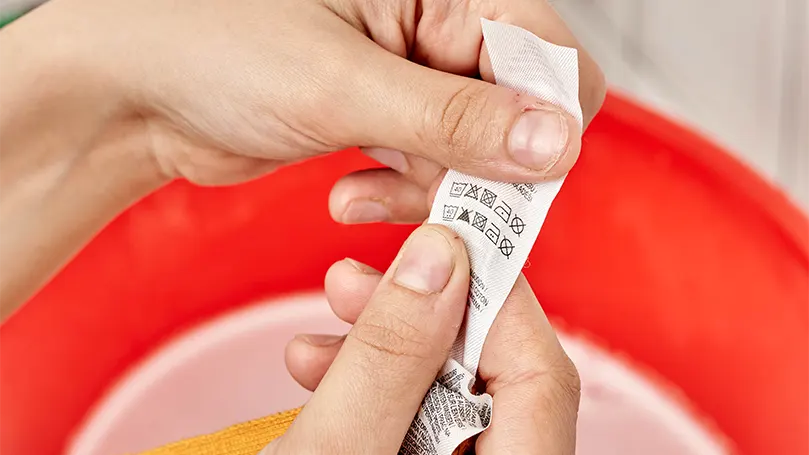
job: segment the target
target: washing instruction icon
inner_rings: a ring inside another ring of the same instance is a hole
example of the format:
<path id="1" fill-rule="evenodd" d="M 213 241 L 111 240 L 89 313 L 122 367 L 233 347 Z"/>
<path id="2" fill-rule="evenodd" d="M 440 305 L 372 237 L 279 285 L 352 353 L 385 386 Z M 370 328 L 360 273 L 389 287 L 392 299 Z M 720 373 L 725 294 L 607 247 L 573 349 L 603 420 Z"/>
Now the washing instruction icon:
<path id="1" fill-rule="evenodd" d="M 499 247 L 498 247 L 503 255 L 505 255 L 508 259 L 512 253 L 514 249 L 514 245 L 513 244 L 509 239 L 504 237 L 501 241 Z"/>
<path id="2" fill-rule="evenodd" d="M 511 221 L 509 225 L 509 226 L 513 231 L 513 232 L 519 236 L 524 230 L 525 226 L 525 224 L 521 218 L 517 216 L 514 216 Z"/>
<path id="3" fill-rule="evenodd" d="M 480 187 L 475 185 L 470 185 L 470 189 L 466 192 L 465 196 L 468 197 L 478 200 L 478 197 Z"/>
<path id="4" fill-rule="evenodd" d="M 501 204 L 493 210 L 504 222 L 508 223 L 512 212 L 511 208 L 506 202 L 501 200 Z"/>
<path id="5" fill-rule="evenodd" d="M 465 188 L 466 188 L 467 184 L 463 183 L 453 182 L 451 186 L 451 188 L 449 194 L 450 197 L 461 197 Z"/>
<path id="6" fill-rule="evenodd" d="M 479 213 L 475 213 L 475 215 L 472 222 L 472 226 L 478 229 L 480 232 L 484 232 L 485 226 L 486 226 L 487 218 Z"/>
<path id="7" fill-rule="evenodd" d="M 494 223 L 490 224 L 490 228 L 487 230 L 485 234 L 488 239 L 495 245 L 497 245 L 499 240 L 500 235 L 500 231 L 498 227 L 494 224 L 492 224 Z"/>
<path id="8" fill-rule="evenodd" d="M 444 221 L 453 221 L 459 207 L 458 206 L 450 205 L 444 205 L 442 217 Z"/>
<path id="9" fill-rule="evenodd" d="M 480 198 L 480 202 L 489 208 L 492 208 L 496 200 L 496 194 L 491 191 L 484 189 L 482 194 Z"/>

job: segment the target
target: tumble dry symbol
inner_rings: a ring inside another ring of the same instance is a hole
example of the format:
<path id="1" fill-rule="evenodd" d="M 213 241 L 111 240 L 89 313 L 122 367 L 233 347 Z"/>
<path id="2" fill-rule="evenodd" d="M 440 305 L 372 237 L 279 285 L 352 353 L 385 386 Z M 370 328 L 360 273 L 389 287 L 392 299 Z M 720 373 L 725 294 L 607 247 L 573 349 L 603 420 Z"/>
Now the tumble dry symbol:
<path id="1" fill-rule="evenodd" d="M 446 221 L 453 221 L 457 212 L 458 208 L 458 206 L 450 205 L 444 205 L 443 212 L 443 220 Z"/>
<path id="2" fill-rule="evenodd" d="M 513 243 L 507 238 L 504 237 L 501 241 L 499 247 L 498 247 L 500 250 L 502 254 L 506 256 L 506 258 L 509 258 L 513 251 L 514 247 Z"/>
<path id="3" fill-rule="evenodd" d="M 489 208 L 492 208 L 495 202 L 496 198 L 496 194 L 492 192 L 485 188 L 481 197 L 480 198 L 480 202 Z"/>
<path id="4" fill-rule="evenodd" d="M 487 218 L 479 213 L 475 213 L 475 215 L 472 222 L 472 226 L 478 229 L 480 232 L 484 232 L 485 226 L 486 226 Z"/>
<path id="5" fill-rule="evenodd" d="M 516 234 L 519 236 L 524 230 L 525 226 L 525 224 L 521 218 L 515 215 L 512 219 L 509 226 L 514 232 Z"/>
<path id="6" fill-rule="evenodd" d="M 463 183 L 453 182 L 451 186 L 451 187 L 449 195 L 452 197 L 461 197 L 465 188 L 467 184 Z"/>

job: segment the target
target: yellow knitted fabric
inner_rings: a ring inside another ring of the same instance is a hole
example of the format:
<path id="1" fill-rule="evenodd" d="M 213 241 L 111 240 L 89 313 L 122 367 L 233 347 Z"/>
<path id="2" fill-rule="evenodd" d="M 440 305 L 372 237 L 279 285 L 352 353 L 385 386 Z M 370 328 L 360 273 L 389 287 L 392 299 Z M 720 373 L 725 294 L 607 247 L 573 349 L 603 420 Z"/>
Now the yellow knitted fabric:
<path id="1" fill-rule="evenodd" d="M 270 442 L 284 433 L 299 413 L 301 408 L 299 408 L 236 425 L 212 434 L 195 437 L 145 452 L 139 455 L 255 455 Z"/>
<path id="2" fill-rule="evenodd" d="M 138 455 L 256 455 L 268 444 L 273 440 L 284 434 L 302 409 L 298 408 L 273 415 L 236 425 L 215 433 L 192 438 L 145 452 Z M 453 455 L 474 455 L 474 438 L 463 442 L 454 450 Z"/>

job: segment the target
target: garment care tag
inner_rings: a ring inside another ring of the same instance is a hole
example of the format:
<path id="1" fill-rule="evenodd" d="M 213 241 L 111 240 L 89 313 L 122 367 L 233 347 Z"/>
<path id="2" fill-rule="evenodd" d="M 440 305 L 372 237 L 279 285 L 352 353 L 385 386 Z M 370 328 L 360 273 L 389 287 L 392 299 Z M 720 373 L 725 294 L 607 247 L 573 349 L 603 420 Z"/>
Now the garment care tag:
<path id="1" fill-rule="evenodd" d="M 563 178 L 537 184 L 515 184 L 490 181 L 449 170 L 439 188 L 427 222 L 449 226 L 461 236 L 467 248 L 471 265 L 470 289 L 465 320 L 446 363 L 428 392 L 403 442 L 399 455 L 450 455 L 462 442 L 487 428 L 491 420 L 492 398 L 489 394 L 473 395 L 470 390 L 474 382 L 484 341 L 498 312 L 504 303 L 525 263 L 552 203 L 563 182 Z M 577 50 L 548 43 L 522 28 L 482 19 L 484 40 L 493 68 L 496 84 L 533 96 L 554 104 L 565 110 L 582 124 L 582 115 L 578 94 L 579 88 Z"/>

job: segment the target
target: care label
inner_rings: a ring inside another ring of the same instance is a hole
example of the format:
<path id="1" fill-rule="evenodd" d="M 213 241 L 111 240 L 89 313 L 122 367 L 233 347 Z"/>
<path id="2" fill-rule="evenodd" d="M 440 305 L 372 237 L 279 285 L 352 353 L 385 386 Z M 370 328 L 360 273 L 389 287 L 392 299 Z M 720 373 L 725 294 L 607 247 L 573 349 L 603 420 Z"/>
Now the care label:
<path id="1" fill-rule="evenodd" d="M 427 394 L 406 436 L 399 455 L 450 455 L 462 442 L 488 428 L 492 415 L 492 398 L 489 394 L 473 395 L 470 391 L 474 381 L 484 341 L 498 312 L 504 303 L 525 263 L 552 203 L 563 183 L 563 179 L 534 184 L 516 184 L 490 181 L 449 170 L 439 188 L 427 222 L 449 226 L 461 236 L 468 250 L 471 266 L 471 281 L 465 321 L 450 353 L 450 357 Z M 484 41 L 492 63 L 496 84 L 532 95 L 556 105 L 568 112 L 582 124 L 582 114 L 578 99 L 578 63 L 576 50 L 548 43 L 523 28 L 482 19 Z"/>

